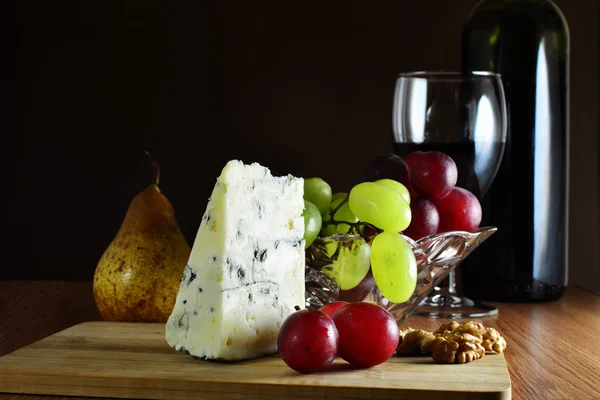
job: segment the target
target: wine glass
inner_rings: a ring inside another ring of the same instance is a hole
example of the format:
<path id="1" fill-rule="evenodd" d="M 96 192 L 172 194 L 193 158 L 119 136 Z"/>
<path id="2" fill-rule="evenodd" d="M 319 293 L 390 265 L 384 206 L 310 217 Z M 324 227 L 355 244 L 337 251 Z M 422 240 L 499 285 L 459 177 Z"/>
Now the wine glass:
<path id="1" fill-rule="evenodd" d="M 413 72 L 400 74 L 396 82 L 393 111 L 394 152 L 402 158 L 415 151 L 439 151 L 451 156 L 457 165 L 458 175 L 457 186 L 469 190 L 481 201 L 497 173 L 503 153 L 506 139 L 506 108 L 503 85 L 499 74 L 482 71 L 469 73 L 453 72 Z M 475 318 L 497 314 L 497 308 L 476 302 L 462 296 L 459 279 L 460 265 L 439 285 L 435 288 L 415 310 L 413 314 L 435 317 Z"/>

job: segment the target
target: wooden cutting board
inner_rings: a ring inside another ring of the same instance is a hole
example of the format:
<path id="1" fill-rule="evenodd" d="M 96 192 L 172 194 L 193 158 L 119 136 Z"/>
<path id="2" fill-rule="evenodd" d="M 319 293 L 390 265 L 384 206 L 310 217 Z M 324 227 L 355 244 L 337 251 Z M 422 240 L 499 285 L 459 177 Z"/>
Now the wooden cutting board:
<path id="1" fill-rule="evenodd" d="M 89 322 L 72 327 L 0 358 L 0 392 L 91 396 L 121 398 L 176 399 L 190 398 L 213 399 L 425 399 L 511 399 L 511 383 L 503 355 L 488 355 L 477 361 L 462 365 L 438 365 L 429 357 L 395 357 L 383 364 L 369 369 L 356 369 L 338 358 L 328 371 L 306 375 L 297 373 L 286 366 L 277 355 L 235 363 L 204 361 L 173 350 L 164 340 L 164 324 Z"/>

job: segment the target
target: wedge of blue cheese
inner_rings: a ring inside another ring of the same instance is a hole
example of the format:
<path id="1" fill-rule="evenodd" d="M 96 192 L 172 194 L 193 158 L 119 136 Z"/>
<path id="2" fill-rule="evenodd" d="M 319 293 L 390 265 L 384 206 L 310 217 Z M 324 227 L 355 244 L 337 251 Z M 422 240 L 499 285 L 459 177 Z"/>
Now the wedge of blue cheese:
<path id="1" fill-rule="evenodd" d="M 191 253 L 188 264 L 185 268 L 174 308 L 166 325 L 166 340 L 174 349 L 207 359 L 236 360 L 249 359 L 276 352 L 278 329 L 288 315 L 295 311 L 295 306 L 304 307 L 304 260 L 303 179 L 292 177 L 273 177 L 268 169 L 256 163 L 248 165 L 233 159 L 224 168 L 216 183 L 201 222 Z"/>

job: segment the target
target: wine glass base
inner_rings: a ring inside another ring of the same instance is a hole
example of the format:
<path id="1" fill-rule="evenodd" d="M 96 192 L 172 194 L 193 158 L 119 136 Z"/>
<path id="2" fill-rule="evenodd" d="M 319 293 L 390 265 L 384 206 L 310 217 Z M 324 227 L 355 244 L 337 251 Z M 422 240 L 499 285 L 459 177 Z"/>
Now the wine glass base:
<path id="1" fill-rule="evenodd" d="M 413 311 L 412 315 L 426 316 L 430 318 L 479 318 L 492 316 L 498 314 L 498 310 L 496 307 L 480 303 L 467 298 L 457 296 L 447 293 L 443 293 L 426 297 Z"/>

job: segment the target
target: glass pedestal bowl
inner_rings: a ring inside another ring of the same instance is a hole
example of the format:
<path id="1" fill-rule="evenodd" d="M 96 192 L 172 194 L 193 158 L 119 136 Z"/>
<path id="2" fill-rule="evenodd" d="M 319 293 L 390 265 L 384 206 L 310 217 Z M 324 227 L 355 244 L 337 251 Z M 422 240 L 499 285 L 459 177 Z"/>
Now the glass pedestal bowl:
<path id="1" fill-rule="evenodd" d="M 324 268 L 333 264 L 337 258 L 338 251 L 332 251 L 332 246 L 339 248 L 348 245 L 361 237 L 353 235 L 336 235 L 325 237 L 319 237 L 306 249 L 305 292 L 306 308 L 318 308 L 328 303 L 339 300 L 351 302 L 365 301 L 380 305 L 393 315 L 399 325 L 403 322 L 408 315 L 436 290 L 440 290 L 437 285 L 478 246 L 497 231 L 497 227 L 482 227 L 474 232 L 453 231 L 431 235 L 416 241 L 404 236 L 414 252 L 417 262 L 418 276 L 415 290 L 409 299 L 402 303 L 394 303 L 385 298 L 378 289 L 370 270 L 357 287 L 349 290 L 340 290 L 336 281 L 324 272 Z M 447 295 L 452 295 L 452 287 Z M 330 258 L 325 254 L 331 254 Z"/>

